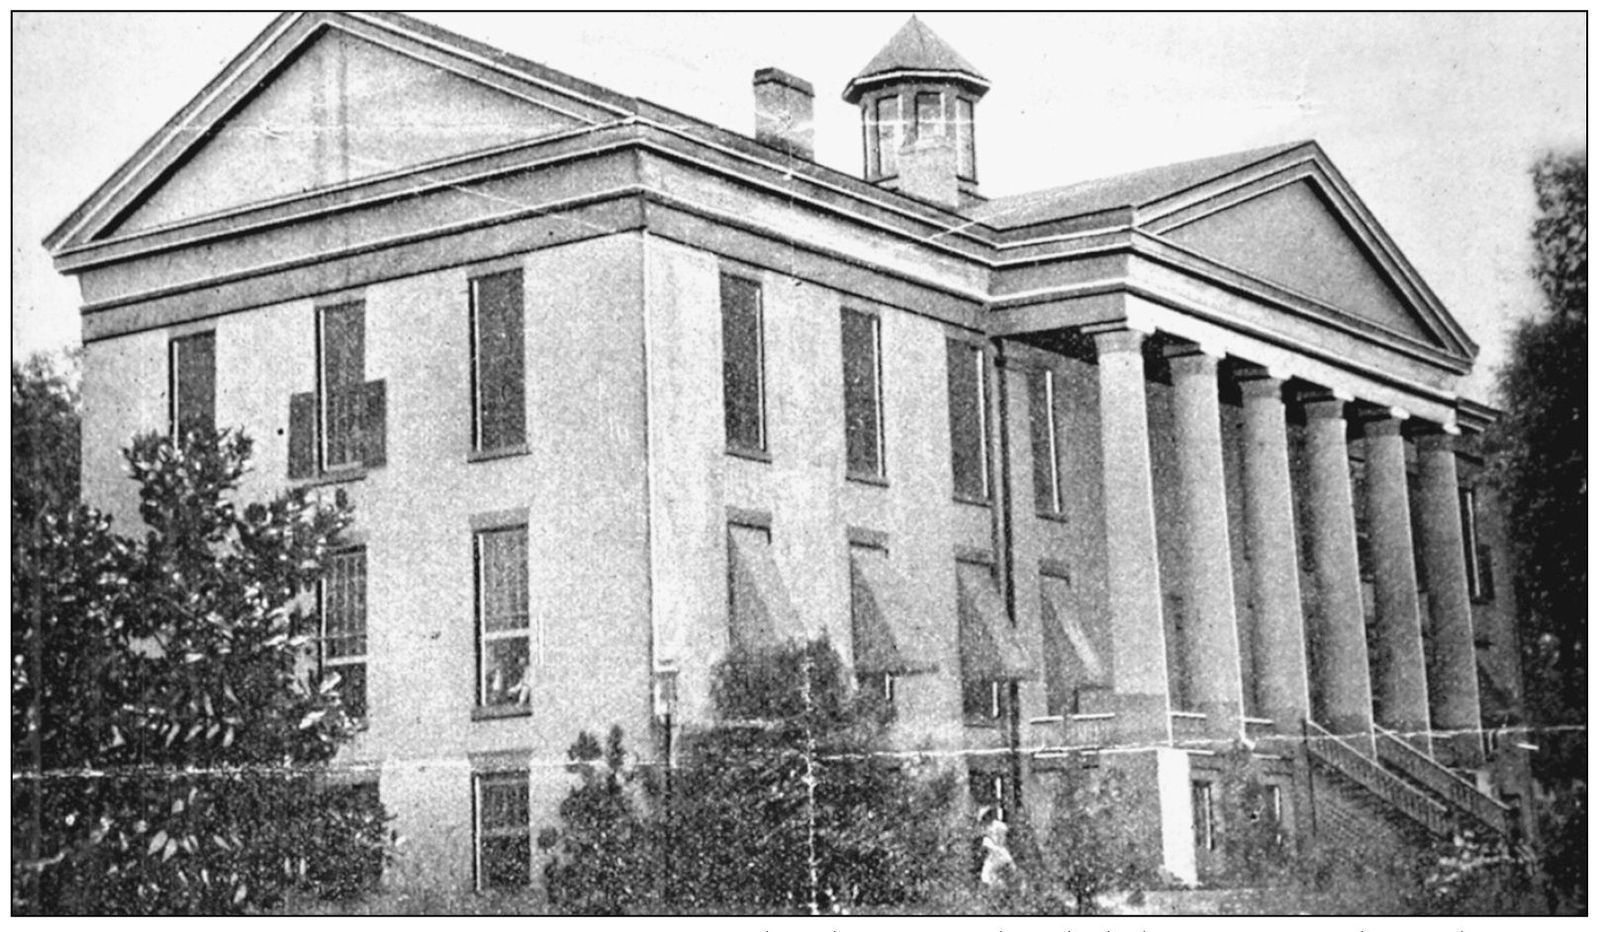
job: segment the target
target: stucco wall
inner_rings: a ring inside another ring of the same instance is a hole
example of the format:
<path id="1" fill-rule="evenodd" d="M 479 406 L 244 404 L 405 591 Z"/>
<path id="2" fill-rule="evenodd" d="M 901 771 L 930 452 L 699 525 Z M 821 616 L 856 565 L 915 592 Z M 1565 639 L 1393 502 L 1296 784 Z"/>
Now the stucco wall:
<path id="1" fill-rule="evenodd" d="M 532 826 L 549 825 L 568 782 L 564 753 L 582 727 L 602 733 L 618 722 L 639 754 L 649 753 L 645 461 L 639 237 L 627 235 L 559 247 L 482 266 L 524 268 L 528 455 L 469 463 L 468 270 L 459 269 L 395 280 L 350 293 L 366 302 L 366 379 L 387 381 L 387 463 L 345 486 L 356 510 L 355 534 L 368 548 L 369 726 L 341 760 L 383 760 L 382 799 L 396 815 L 413 870 L 426 863 L 433 878 L 467 881 L 470 859 L 470 755 L 505 751 L 532 770 Z M 257 440 L 256 465 L 241 495 L 261 499 L 286 486 L 288 396 L 314 388 L 314 313 L 321 301 L 310 298 L 213 319 L 217 335 L 218 423 L 242 427 Z M 476 690 L 471 515 L 528 508 L 531 618 L 546 629 L 545 664 L 535 676 L 531 716 L 472 721 Z M 126 521 L 132 514 L 133 486 L 117 472 L 115 450 L 133 429 L 165 429 L 167 331 L 151 331 L 92 344 L 85 368 L 86 496 Z"/>

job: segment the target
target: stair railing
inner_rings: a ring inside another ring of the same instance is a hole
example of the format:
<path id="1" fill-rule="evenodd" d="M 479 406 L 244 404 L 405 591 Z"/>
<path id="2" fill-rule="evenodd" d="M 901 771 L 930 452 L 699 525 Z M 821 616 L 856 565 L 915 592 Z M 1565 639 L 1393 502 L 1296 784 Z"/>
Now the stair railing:
<path id="1" fill-rule="evenodd" d="M 1398 770 L 1504 838 L 1508 836 L 1512 824 L 1509 807 L 1481 792 L 1475 785 L 1444 766 L 1395 734 L 1382 728 L 1375 728 L 1380 760 Z"/>
<path id="2" fill-rule="evenodd" d="M 1448 836 L 1455 832 L 1456 825 L 1447 808 L 1413 787 L 1317 724 L 1307 721 L 1307 750 L 1315 757 L 1400 812 L 1422 825 L 1435 835 Z"/>

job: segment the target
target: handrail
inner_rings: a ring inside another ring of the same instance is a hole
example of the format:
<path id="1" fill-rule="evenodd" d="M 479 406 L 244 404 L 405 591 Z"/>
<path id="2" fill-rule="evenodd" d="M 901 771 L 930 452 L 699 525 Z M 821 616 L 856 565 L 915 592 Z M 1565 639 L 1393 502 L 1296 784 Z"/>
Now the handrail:
<path id="1" fill-rule="evenodd" d="M 1433 791 L 1443 799 L 1503 837 L 1510 832 L 1510 807 L 1484 794 L 1476 786 L 1444 766 L 1392 732 L 1375 727 L 1381 761 L 1400 769 L 1408 777 Z"/>
<path id="2" fill-rule="evenodd" d="M 1309 721 L 1305 724 L 1308 732 L 1307 747 L 1317 758 L 1437 835 L 1448 836 L 1454 834 L 1456 826 L 1446 807 L 1411 786 L 1315 723 Z"/>

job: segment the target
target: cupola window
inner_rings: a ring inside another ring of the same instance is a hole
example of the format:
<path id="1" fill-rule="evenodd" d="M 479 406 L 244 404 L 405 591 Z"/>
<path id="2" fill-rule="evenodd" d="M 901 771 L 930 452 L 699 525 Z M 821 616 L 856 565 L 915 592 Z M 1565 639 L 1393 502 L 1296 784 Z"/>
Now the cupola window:
<path id="1" fill-rule="evenodd" d="M 958 174 L 961 178 L 973 181 L 976 177 L 976 171 L 973 128 L 974 114 L 972 101 L 960 98 L 955 101 L 955 134 Z"/>
<path id="2" fill-rule="evenodd" d="M 871 149 L 872 177 L 883 177 L 897 174 L 897 153 L 902 140 L 899 99 L 896 95 L 879 99 L 875 105 L 875 116 Z"/>

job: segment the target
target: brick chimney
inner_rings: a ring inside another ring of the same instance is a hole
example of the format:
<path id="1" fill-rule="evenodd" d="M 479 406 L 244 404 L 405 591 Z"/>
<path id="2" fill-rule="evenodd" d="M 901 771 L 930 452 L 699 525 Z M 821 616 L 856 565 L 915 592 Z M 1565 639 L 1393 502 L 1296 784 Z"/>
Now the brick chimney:
<path id="1" fill-rule="evenodd" d="M 907 142 L 899 151 L 897 176 L 890 186 L 902 193 L 951 209 L 958 207 L 960 188 L 955 169 L 955 148 L 953 140 L 945 136 L 928 136 Z"/>
<path id="2" fill-rule="evenodd" d="M 803 159 L 814 160 L 813 105 L 814 92 L 811 83 L 777 68 L 772 67 L 756 70 L 753 80 L 755 99 L 756 141 Z"/>

